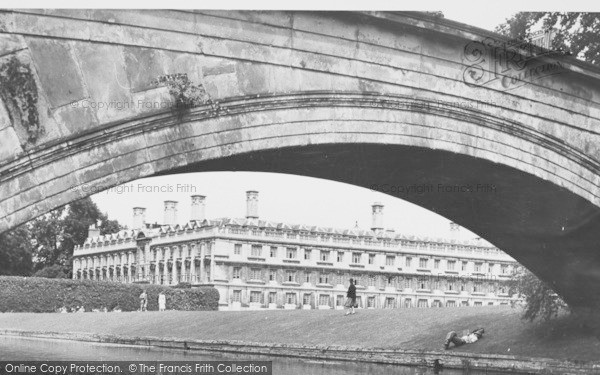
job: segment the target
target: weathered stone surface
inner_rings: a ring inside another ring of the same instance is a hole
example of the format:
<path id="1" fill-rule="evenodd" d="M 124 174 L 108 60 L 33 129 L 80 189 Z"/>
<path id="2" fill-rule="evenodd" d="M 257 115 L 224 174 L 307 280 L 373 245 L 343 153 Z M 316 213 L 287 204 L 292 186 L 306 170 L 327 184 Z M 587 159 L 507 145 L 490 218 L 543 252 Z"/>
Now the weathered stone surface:
<path id="1" fill-rule="evenodd" d="M 347 13 L 338 14 L 338 17 L 331 17 L 332 13 L 306 12 L 293 12 L 293 29 L 314 32 L 318 30 L 321 34 L 329 35 L 343 39 L 356 40 L 358 34 L 359 24 L 355 14 Z"/>
<path id="2" fill-rule="evenodd" d="M 239 83 L 241 92 L 244 94 L 255 93 L 267 93 L 267 83 L 266 78 L 269 74 L 265 74 L 266 70 L 267 70 L 265 66 L 251 64 L 245 63 L 247 64 L 239 64 L 237 71 L 237 80 Z"/>
<path id="3" fill-rule="evenodd" d="M 213 17 L 207 14 L 205 17 L 202 17 L 202 22 L 195 22 L 195 31 L 200 34 L 221 37 L 225 35 L 233 39 L 250 41 L 255 42 L 259 41 L 262 44 L 280 47 L 291 47 L 291 31 L 287 28 L 274 28 L 270 26 L 247 22 L 233 20 L 230 18 Z"/>
<path id="4" fill-rule="evenodd" d="M 91 10 L 87 9 L 20 9 L 21 12 L 36 14 L 52 15 L 54 16 L 71 18 L 88 19 L 90 18 L 90 14 Z"/>
<path id="5" fill-rule="evenodd" d="M 0 131 L 12 125 L 9 115 L 5 107 L 3 102 L 0 100 Z"/>
<path id="6" fill-rule="evenodd" d="M 76 62 L 71 53 L 70 47 L 68 43 L 63 41 L 33 38 L 27 38 L 27 43 L 37 67 L 37 71 L 41 85 L 52 107 L 57 107 L 83 99 L 85 96 L 84 88 L 79 69 Z"/>
<path id="7" fill-rule="evenodd" d="M 0 184 L 0 198 L 2 201 L 11 197 L 19 194 L 20 192 L 35 186 L 37 185 L 32 174 L 24 174 L 16 178 L 10 180 L 3 184 Z"/>
<path id="8" fill-rule="evenodd" d="M 140 114 L 158 113 L 170 111 L 174 106 L 174 102 L 171 95 L 169 93 L 167 87 L 160 87 L 138 92 L 132 94 L 132 107 Z"/>
<path id="9" fill-rule="evenodd" d="M 218 75 L 234 73 L 236 70 L 235 65 L 231 63 L 227 64 L 226 64 L 215 66 L 210 67 L 210 66 L 203 69 L 203 76 L 207 76 Z"/>
<path id="10" fill-rule="evenodd" d="M 17 35 L 5 34 L 0 34 L 0 56 L 12 53 L 26 48 L 26 44 L 22 36 Z"/>
<path id="11" fill-rule="evenodd" d="M 287 28 L 291 28 L 293 20 L 293 12 L 275 11 L 242 11 L 228 10 L 224 11 L 214 10 L 209 11 L 195 11 L 196 13 L 225 18 L 233 18 L 249 22 L 257 23 Z"/>
<path id="12" fill-rule="evenodd" d="M 98 122 L 95 116 L 95 113 L 86 99 L 81 101 L 72 103 L 69 105 L 58 108 L 54 113 L 54 118 L 57 122 L 59 124 L 65 127 L 70 134 L 82 132 L 94 127 Z"/>
<path id="13" fill-rule="evenodd" d="M 91 15 L 91 19 L 104 21 L 105 22 L 139 26 L 145 28 L 155 28 L 159 29 L 164 28 L 164 21 L 166 14 L 173 22 L 169 25 L 169 29 L 186 32 L 190 32 L 194 31 L 195 15 L 189 12 L 183 12 L 179 10 L 169 10 L 165 9 L 160 12 L 156 12 L 152 10 L 141 10 L 137 9 L 133 10 L 95 9 L 90 10 Z"/>
<path id="14" fill-rule="evenodd" d="M 151 89 L 156 87 L 152 82 L 162 75 L 167 74 L 163 64 L 163 57 L 160 51 L 144 48 L 139 48 L 125 47 L 124 52 L 127 75 L 130 85 L 132 91 L 137 92 Z"/>
<path id="15" fill-rule="evenodd" d="M 99 45 L 93 45 L 81 43 L 76 43 L 74 47 L 79 60 L 90 98 L 82 104 L 89 114 L 95 114 L 99 123 L 105 123 L 131 117 L 137 112 L 130 94 L 130 84 L 126 73 L 121 46 Z M 87 120 L 91 122 L 85 127 L 92 128 L 94 118 L 90 116 Z"/>
<path id="16" fill-rule="evenodd" d="M 205 66 L 207 66 L 207 62 L 208 58 L 205 56 L 188 53 L 177 53 L 166 51 L 164 53 L 166 63 L 164 63 L 167 73 L 174 74 L 184 72 L 186 73 L 190 81 L 196 84 L 202 83 L 202 71 Z M 214 59 L 221 63 L 220 59 Z"/>
<path id="17" fill-rule="evenodd" d="M 4 32 L 8 31 L 12 31 L 14 28 L 14 16 L 12 13 L 8 12 L 2 12 L 4 13 L 0 13 L 0 31 L 4 31 Z"/>
<path id="18" fill-rule="evenodd" d="M 7 128 L 0 130 L 0 162 L 4 160 L 11 159 L 13 158 L 23 151 L 18 139 L 17 135 L 12 127 L 7 127 Z"/>

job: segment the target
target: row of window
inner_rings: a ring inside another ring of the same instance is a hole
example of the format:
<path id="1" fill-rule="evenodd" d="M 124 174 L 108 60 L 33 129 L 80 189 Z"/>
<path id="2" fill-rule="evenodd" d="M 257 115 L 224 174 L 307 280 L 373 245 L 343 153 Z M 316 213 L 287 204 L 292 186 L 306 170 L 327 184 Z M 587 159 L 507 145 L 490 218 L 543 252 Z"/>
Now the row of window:
<path id="1" fill-rule="evenodd" d="M 312 293 L 304 293 L 302 296 L 302 305 L 311 305 L 315 302 L 320 306 L 331 306 L 332 296 L 324 294 L 318 295 L 318 300 L 314 302 Z M 366 296 L 366 306 L 363 306 L 362 296 L 357 296 L 357 302 L 358 306 L 363 307 L 372 308 L 376 307 L 376 296 Z M 264 304 L 264 294 L 259 291 L 250 291 L 249 303 L 259 303 Z M 285 293 L 284 299 L 284 303 L 289 304 L 297 304 L 297 293 Z M 393 308 L 398 307 L 396 301 L 396 297 L 385 297 L 383 308 Z M 267 303 L 272 304 L 277 304 L 277 292 L 269 292 L 267 296 Z M 241 290 L 233 290 L 231 298 L 231 302 L 241 302 Z M 343 306 L 346 298 L 342 295 L 335 296 L 335 306 Z M 429 307 L 429 301 L 426 299 L 417 299 L 417 307 Z M 412 307 L 413 303 L 412 298 L 405 298 L 403 307 Z M 449 300 L 445 302 L 447 307 L 453 307 L 457 306 L 457 301 L 453 300 Z M 442 301 L 438 300 L 434 300 L 431 307 L 442 307 Z M 483 301 L 474 301 L 473 306 L 483 306 Z M 469 306 L 469 302 L 464 300 L 459 302 L 461 306 Z M 495 303 L 489 300 L 488 305 L 492 305 Z M 506 305 L 508 303 L 504 302 L 500 304 Z"/>
<path id="2" fill-rule="evenodd" d="M 460 251 L 485 254 L 497 254 L 502 252 L 495 248 L 480 247 L 474 246 L 464 246 L 453 244 L 424 242 L 402 241 L 387 239 L 382 240 L 373 238 L 363 238 L 335 235 L 332 236 L 307 232 L 300 232 L 298 237 L 302 240 L 316 240 L 318 237 L 321 241 L 328 242 L 331 238 L 335 242 L 360 244 L 364 243 L 368 245 L 375 245 L 382 244 L 388 247 L 397 247 L 399 246 L 410 249 L 423 250 L 449 251 L 454 252 Z M 271 230 L 267 229 L 264 233 L 266 237 L 271 237 L 280 238 L 285 237 L 289 239 L 297 239 L 299 234 L 295 233 Z M 252 229 L 251 231 L 245 228 L 230 227 L 229 232 L 233 234 L 250 234 L 259 236 L 263 236 L 263 231 L 259 229 Z"/>
<path id="3" fill-rule="evenodd" d="M 251 268 L 249 271 L 249 280 L 256 281 L 264 281 L 263 269 L 259 268 Z M 286 269 L 283 282 L 299 282 L 297 276 L 298 272 L 293 270 L 287 270 Z M 325 273 L 320 273 L 318 279 L 320 284 L 329 284 L 334 282 L 332 275 Z M 277 281 L 277 271 L 274 269 L 268 269 L 268 281 Z M 233 279 L 240 279 L 241 277 L 242 267 L 233 267 L 233 273 L 232 275 Z M 305 271 L 303 282 L 310 282 L 311 277 L 311 273 Z M 343 283 L 343 276 L 335 275 L 338 276 L 336 282 Z"/>
<path id="4" fill-rule="evenodd" d="M 331 252 L 336 253 L 336 262 L 344 262 L 345 252 L 341 251 L 318 250 L 319 256 L 318 261 L 329 262 L 331 259 Z M 484 262 L 475 262 L 473 272 L 483 273 L 487 270 L 487 273 L 493 273 L 495 267 L 495 263 L 489 263 L 484 271 Z M 290 259 L 298 259 L 298 249 L 294 247 L 285 247 L 285 258 Z M 263 257 L 263 245 L 251 245 L 250 256 L 255 257 Z M 361 264 L 363 257 L 363 253 L 359 252 L 352 252 L 352 258 L 351 260 L 353 264 Z M 387 255 L 384 263 L 388 266 L 396 266 L 397 257 L 394 255 Z M 425 269 L 429 267 L 431 259 L 427 258 L 418 258 L 419 268 Z M 446 269 L 450 271 L 457 270 L 457 260 L 446 260 Z M 269 252 L 269 256 L 273 258 L 277 257 L 279 249 L 277 246 L 271 246 Z M 313 251 L 310 249 L 304 249 L 304 260 L 311 260 Z M 242 244 L 234 244 L 234 255 L 241 255 L 242 249 Z M 502 274 L 509 274 L 509 269 L 507 264 L 500 264 L 500 270 Z M 411 268 L 413 259 L 412 257 L 405 257 L 405 267 Z M 441 259 L 433 259 L 433 269 L 440 269 Z M 368 254 L 368 264 L 375 264 L 375 254 Z M 468 261 L 461 261 L 461 271 L 467 271 Z"/>
<path id="5" fill-rule="evenodd" d="M 82 268 L 90 268 L 95 263 L 93 258 L 96 258 L 96 264 L 102 265 L 109 264 L 122 264 L 135 262 L 136 252 L 134 249 L 133 251 L 122 252 L 96 256 L 92 258 L 87 257 L 75 258 L 75 262 L 80 262 L 84 267 Z M 191 245 L 186 245 L 167 247 L 153 247 L 150 251 L 150 256 L 152 261 L 190 257 L 196 253 L 197 244 L 189 244 Z M 145 254 L 141 250 L 141 256 L 145 258 Z M 144 259 L 146 261 L 150 260 Z"/>
<path id="6" fill-rule="evenodd" d="M 413 289 L 428 290 L 434 289 L 441 290 L 444 283 L 446 291 L 467 291 L 467 282 L 456 282 L 452 280 L 443 281 L 436 278 L 422 278 L 420 279 L 408 277 L 400 279 L 394 276 L 387 276 L 380 279 L 375 275 L 369 275 L 367 276 L 353 276 L 357 285 L 375 286 L 385 284 L 388 286 L 409 288 Z M 507 293 L 507 287 L 494 283 L 488 283 L 476 281 L 468 284 L 470 284 L 470 292 L 479 293 L 493 293 L 497 292 L 501 294 Z M 264 269 L 260 268 L 250 268 L 248 272 L 248 281 L 277 281 L 277 269 L 267 269 L 267 279 L 265 280 Z M 299 272 L 294 270 L 285 270 L 283 281 L 296 283 L 300 282 L 313 283 L 313 276 L 311 272 L 301 272 L 302 279 L 298 279 Z M 340 274 L 318 273 L 316 281 L 320 284 L 344 284 L 348 278 L 344 275 Z M 233 279 L 242 279 L 242 267 L 233 267 L 232 274 Z"/>

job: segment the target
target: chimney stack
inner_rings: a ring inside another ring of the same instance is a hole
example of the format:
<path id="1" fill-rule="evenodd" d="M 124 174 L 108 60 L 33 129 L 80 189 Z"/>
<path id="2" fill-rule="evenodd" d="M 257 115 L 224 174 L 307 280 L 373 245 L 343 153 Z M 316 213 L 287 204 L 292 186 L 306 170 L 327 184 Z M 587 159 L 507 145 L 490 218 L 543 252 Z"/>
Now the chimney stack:
<path id="1" fill-rule="evenodd" d="M 458 239 L 459 235 L 459 231 L 460 227 L 459 224 L 452 222 L 450 222 L 450 238 L 455 240 Z"/>
<path id="2" fill-rule="evenodd" d="M 164 224 L 167 225 L 175 225 L 177 222 L 177 206 L 178 202 L 169 200 L 168 201 L 164 201 Z"/>
<path id="3" fill-rule="evenodd" d="M 97 224 L 93 224 L 89 226 L 88 233 L 88 238 L 96 237 L 100 236 L 100 231 L 99 226 L 95 225 Z"/>
<path id="4" fill-rule="evenodd" d="M 249 219 L 258 219 L 258 191 L 254 191 L 250 190 L 246 192 L 247 198 L 247 211 L 246 218 Z"/>
<path id="5" fill-rule="evenodd" d="M 384 205 L 380 203 L 377 202 L 372 205 L 372 225 L 371 230 L 377 232 L 382 231 L 383 229 L 383 211 Z"/>
<path id="6" fill-rule="evenodd" d="M 199 195 L 191 195 L 191 216 L 190 221 L 201 221 L 205 219 L 205 196 Z"/>
<path id="7" fill-rule="evenodd" d="M 134 207 L 133 210 L 133 229 L 145 229 L 145 218 L 146 208 L 140 207 Z"/>

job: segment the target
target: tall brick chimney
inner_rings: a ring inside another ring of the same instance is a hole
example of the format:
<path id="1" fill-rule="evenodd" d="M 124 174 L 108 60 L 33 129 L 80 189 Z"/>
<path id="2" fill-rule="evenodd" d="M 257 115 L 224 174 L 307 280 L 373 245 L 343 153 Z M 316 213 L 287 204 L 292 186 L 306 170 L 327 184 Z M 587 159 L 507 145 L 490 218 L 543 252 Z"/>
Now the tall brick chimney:
<path id="1" fill-rule="evenodd" d="M 177 222 L 177 206 L 178 202 L 169 200 L 168 201 L 164 201 L 164 224 L 167 225 L 175 225 Z"/>
<path id="2" fill-rule="evenodd" d="M 142 207 L 134 207 L 133 210 L 133 228 L 131 229 L 145 229 L 145 218 L 146 208 Z"/>
<path id="3" fill-rule="evenodd" d="M 247 198 L 247 211 L 246 218 L 251 219 L 258 219 L 258 191 L 256 191 L 250 190 L 246 192 Z"/>
<path id="4" fill-rule="evenodd" d="M 378 202 L 375 202 L 372 206 L 372 225 L 371 230 L 377 232 L 384 230 L 383 225 L 383 211 L 384 205 Z"/>
<path id="5" fill-rule="evenodd" d="M 191 195 L 191 216 L 190 221 L 201 221 L 205 219 L 205 196 L 201 195 Z"/>
<path id="6" fill-rule="evenodd" d="M 89 226 L 88 231 L 88 238 L 96 237 L 100 236 L 100 225 L 93 224 Z"/>

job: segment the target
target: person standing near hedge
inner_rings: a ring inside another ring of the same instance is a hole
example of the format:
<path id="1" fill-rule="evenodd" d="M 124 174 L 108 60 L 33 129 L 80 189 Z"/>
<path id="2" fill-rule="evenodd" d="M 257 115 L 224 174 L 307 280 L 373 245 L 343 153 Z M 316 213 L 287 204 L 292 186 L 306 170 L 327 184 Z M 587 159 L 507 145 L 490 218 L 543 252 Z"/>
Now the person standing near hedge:
<path id="1" fill-rule="evenodd" d="M 345 313 L 345 315 L 354 314 L 355 314 L 356 296 L 356 288 L 354 284 L 354 280 L 352 278 L 349 280 L 350 284 L 347 293 L 347 299 L 345 305 L 345 307 L 351 309 Z"/>
<path id="2" fill-rule="evenodd" d="M 158 301 L 159 311 L 165 311 L 166 309 L 166 297 L 164 293 L 162 292 L 160 292 L 158 296 Z"/>
<path id="3" fill-rule="evenodd" d="M 145 289 L 144 288 L 142 292 L 140 295 L 140 311 L 147 311 L 147 294 Z"/>

